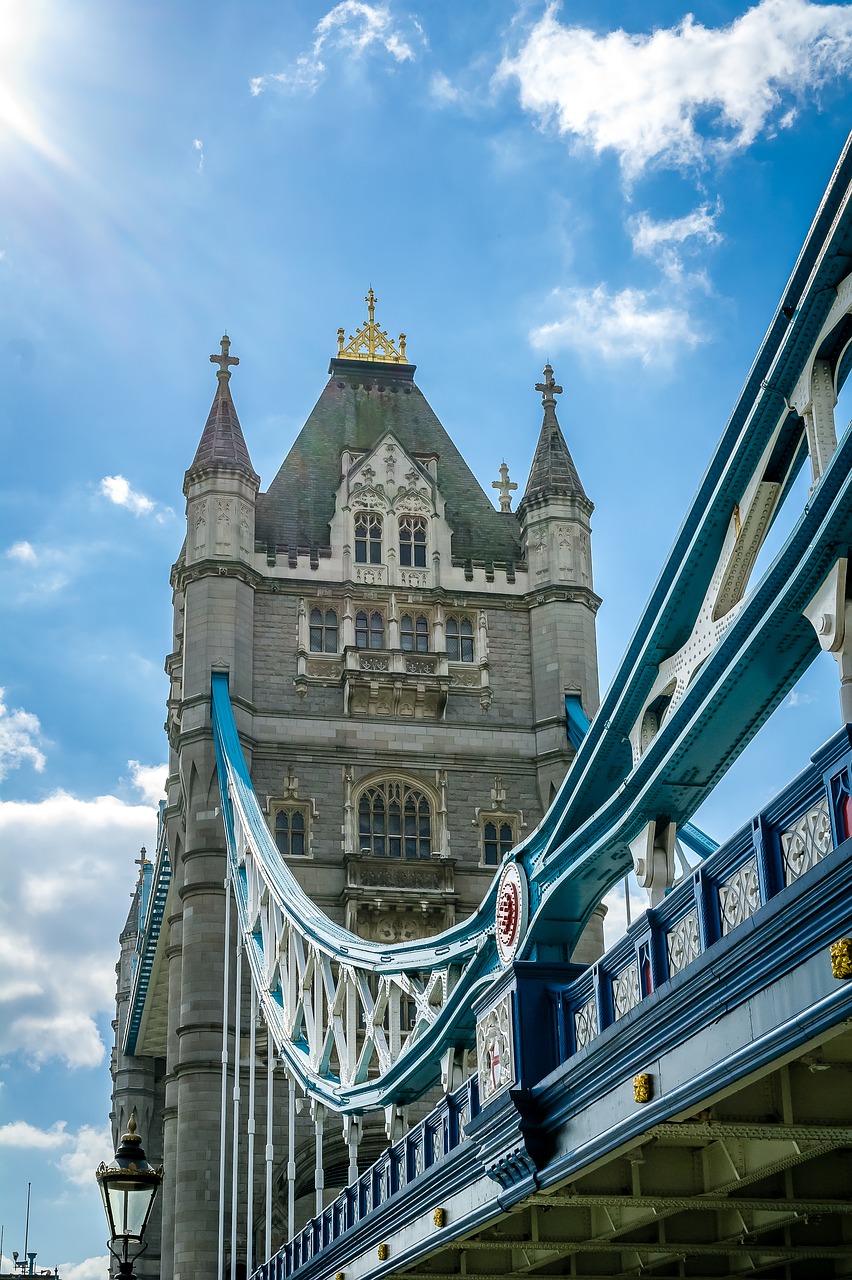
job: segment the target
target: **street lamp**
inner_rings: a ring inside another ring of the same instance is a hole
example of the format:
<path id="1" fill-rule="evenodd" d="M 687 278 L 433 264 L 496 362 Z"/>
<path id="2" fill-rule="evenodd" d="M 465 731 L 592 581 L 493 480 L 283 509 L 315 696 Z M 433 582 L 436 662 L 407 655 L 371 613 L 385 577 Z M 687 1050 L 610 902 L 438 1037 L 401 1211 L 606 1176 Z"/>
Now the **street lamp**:
<path id="1" fill-rule="evenodd" d="M 127 1129 L 111 1163 L 99 1165 L 95 1175 L 99 1184 L 109 1225 L 110 1237 L 108 1248 L 119 1263 L 119 1277 L 123 1280 L 135 1280 L 134 1263 L 147 1246 L 144 1236 L 158 1188 L 163 1176 L 162 1167 L 154 1169 L 146 1159 L 141 1140 L 136 1131 L 135 1111 L 129 1120 Z"/>

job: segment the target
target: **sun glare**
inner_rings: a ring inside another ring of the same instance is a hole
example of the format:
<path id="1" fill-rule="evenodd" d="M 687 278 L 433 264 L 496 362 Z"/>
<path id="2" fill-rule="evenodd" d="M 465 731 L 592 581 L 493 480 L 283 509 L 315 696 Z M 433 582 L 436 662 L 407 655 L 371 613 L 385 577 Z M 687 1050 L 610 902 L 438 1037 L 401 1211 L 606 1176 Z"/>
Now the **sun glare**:
<path id="1" fill-rule="evenodd" d="M 34 89 L 37 78 L 29 73 L 41 41 L 50 29 L 48 0 L 0 0 L 0 146 L 16 141 L 21 142 L 57 164 L 65 164 L 62 152 L 51 139 L 40 121 Z"/>

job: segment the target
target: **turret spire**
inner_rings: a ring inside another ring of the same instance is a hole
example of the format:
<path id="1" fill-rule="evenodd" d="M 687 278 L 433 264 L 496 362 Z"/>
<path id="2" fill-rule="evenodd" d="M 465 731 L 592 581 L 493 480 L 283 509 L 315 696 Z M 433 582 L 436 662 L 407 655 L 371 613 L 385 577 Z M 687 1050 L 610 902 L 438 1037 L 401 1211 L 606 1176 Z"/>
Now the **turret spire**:
<path id="1" fill-rule="evenodd" d="M 230 355 L 230 339 L 226 332 L 220 340 L 220 354 L 209 355 L 210 362 L 218 365 L 216 393 L 192 464 L 187 474 L 188 477 L 199 468 L 224 467 L 242 470 L 259 483 L 259 478 L 254 471 L 231 394 L 229 383 L 231 375 L 230 368 L 239 364 L 239 358 Z"/>
<path id="2" fill-rule="evenodd" d="M 543 422 L 521 507 L 534 498 L 543 498 L 559 494 L 575 494 L 588 501 L 576 468 L 560 428 L 556 413 L 556 396 L 563 392 L 563 388 L 556 383 L 552 367 L 548 361 L 543 371 L 543 380 L 535 384 L 535 389 L 542 394 Z"/>

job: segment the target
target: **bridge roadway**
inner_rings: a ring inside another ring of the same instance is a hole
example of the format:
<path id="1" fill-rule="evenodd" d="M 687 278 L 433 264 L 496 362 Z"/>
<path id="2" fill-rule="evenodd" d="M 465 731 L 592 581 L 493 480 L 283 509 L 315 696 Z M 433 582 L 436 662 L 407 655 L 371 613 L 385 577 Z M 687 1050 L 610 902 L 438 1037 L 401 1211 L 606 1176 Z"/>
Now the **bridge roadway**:
<path id="1" fill-rule="evenodd" d="M 815 1278 L 852 1275 L 852 765 L 852 726 L 847 726 L 813 757 L 811 766 L 591 967 L 519 962 L 500 972 L 476 1003 L 478 1070 L 257 1271 L 255 1280 L 426 1276 L 439 1280 L 462 1276 L 705 1277 L 748 1275 Z"/>

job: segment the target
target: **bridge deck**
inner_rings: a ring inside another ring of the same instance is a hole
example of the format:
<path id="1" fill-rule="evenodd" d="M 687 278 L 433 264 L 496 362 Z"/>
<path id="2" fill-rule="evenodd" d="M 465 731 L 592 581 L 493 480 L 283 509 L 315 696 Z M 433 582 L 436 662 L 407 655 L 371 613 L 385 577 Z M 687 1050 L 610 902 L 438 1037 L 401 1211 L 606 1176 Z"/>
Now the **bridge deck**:
<path id="1" fill-rule="evenodd" d="M 756 1273 L 769 1277 L 852 1275 L 852 982 L 834 976 L 830 947 L 852 931 L 852 841 L 846 835 L 852 745 L 846 729 L 816 755 L 814 765 L 720 850 L 656 912 L 650 912 L 591 970 L 527 963 L 512 965 L 480 1004 L 479 1017 L 507 1001 L 513 1025 L 496 1087 L 485 1075 L 481 1044 L 479 1072 L 393 1148 L 260 1270 L 264 1280 L 318 1277 L 509 1275 L 623 1276 L 647 1270 L 658 1276 L 716 1276 Z M 634 1002 L 620 1000 L 618 978 L 635 964 Z M 696 914 L 696 932 L 684 954 L 682 921 Z"/>

